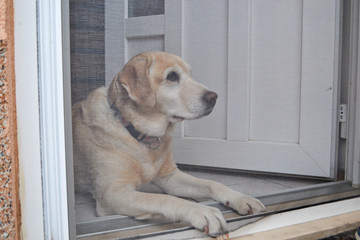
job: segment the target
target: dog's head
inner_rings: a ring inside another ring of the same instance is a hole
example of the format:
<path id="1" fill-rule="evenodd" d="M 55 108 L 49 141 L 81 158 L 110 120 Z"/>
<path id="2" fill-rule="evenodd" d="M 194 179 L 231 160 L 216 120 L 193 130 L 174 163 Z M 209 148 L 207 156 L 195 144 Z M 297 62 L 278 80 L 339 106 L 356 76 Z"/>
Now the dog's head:
<path id="1" fill-rule="evenodd" d="M 175 55 L 163 52 L 145 52 L 134 57 L 126 64 L 121 72 L 117 74 L 110 86 L 108 94 L 111 102 L 117 103 L 121 94 L 125 93 L 130 100 L 137 106 L 143 109 L 159 111 L 167 116 L 171 122 L 174 122 L 186 119 L 195 119 L 209 114 L 212 110 L 216 102 L 217 96 L 215 92 L 209 91 L 206 87 L 195 81 L 192 78 L 189 65 L 179 57 Z"/>

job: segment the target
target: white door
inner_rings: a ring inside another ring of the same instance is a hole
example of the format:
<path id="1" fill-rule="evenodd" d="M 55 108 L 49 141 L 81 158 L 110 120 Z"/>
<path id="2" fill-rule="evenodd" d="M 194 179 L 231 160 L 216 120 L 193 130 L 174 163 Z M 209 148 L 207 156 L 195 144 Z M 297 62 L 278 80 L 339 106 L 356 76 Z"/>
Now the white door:
<path id="1" fill-rule="evenodd" d="M 226 1 L 210 0 L 166 0 L 164 14 L 151 16 L 118 19 L 124 23 L 124 35 L 121 61 L 120 66 L 130 56 L 144 50 L 163 50 L 181 55 L 191 66 L 194 78 L 219 94 L 218 102 L 213 112 L 208 117 L 194 121 L 186 121 L 176 129 L 173 147 L 175 160 L 179 163 L 256 171 L 328 177 L 334 177 L 335 157 L 339 35 L 339 1 L 322 0 L 286 1 L 288 0 L 248 1 L 230 0 Z M 123 5 L 126 15 L 126 1 Z"/>

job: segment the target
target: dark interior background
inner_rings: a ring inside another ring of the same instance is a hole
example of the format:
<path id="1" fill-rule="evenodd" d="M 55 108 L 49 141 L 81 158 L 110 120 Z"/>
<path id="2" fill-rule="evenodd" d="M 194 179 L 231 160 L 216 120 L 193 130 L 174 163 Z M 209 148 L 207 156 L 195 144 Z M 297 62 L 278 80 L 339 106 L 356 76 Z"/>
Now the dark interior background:
<path id="1" fill-rule="evenodd" d="M 105 84 L 105 0 L 70 0 L 70 32 L 71 64 L 71 96 L 73 104 L 85 99 L 90 92 L 99 87 Z M 137 17 L 153 15 L 164 14 L 164 0 L 128 0 L 128 17 Z"/>

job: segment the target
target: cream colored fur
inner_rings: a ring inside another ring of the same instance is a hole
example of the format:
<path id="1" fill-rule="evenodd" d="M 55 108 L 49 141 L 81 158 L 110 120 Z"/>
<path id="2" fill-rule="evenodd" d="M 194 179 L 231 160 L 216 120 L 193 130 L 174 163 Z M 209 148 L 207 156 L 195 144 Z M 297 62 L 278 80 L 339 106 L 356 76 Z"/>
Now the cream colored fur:
<path id="1" fill-rule="evenodd" d="M 212 235 L 222 234 L 227 232 L 226 222 L 219 210 L 176 197 L 203 198 L 212 198 L 242 214 L 256 213 L 264 210 L 262 203 L 256 199 L 237 192 L 221 184 L 212 181 L 199 179 L 182 172 L 177 167 L 172 156 L 170 134 L 175 123 L 182 120 L 199 118 L 210 113 L 216 100 L 217 95 L 193 80 L 190 74 L 188 65 L 179 57 L 171 54 L 160 52 L 147 52 L 136 56 L 129 61 L 114 79 L 109 88 L 102 87 L 93 91 L 86 100 L 78 103 L 73 108 L 73 128 L 75 179 L 75 185 L 76 191 L 92 193 L 96 201 L 96 211 L 99 216 L 114 214 L 123 214 L 139 218 L 154 218 L 161 217 L 175 221 L 179 220 L 188 222 L 196 228 Z M 161 143 L 158 149 L 149 149 L 146 145 L 132 137 L 120 121 L 119 117 L 109 106 L 113 104 L 118 109 L 122 117 L 133 124 L 137 130 L 150 136 L 156 136 L 161 138 Z M 137 191 L 140 186 L 152 182 L 171 195 L 144 193 Z M 168 75 L 175 72 L 178 76 L 178 80 L 172 78 Z"/>

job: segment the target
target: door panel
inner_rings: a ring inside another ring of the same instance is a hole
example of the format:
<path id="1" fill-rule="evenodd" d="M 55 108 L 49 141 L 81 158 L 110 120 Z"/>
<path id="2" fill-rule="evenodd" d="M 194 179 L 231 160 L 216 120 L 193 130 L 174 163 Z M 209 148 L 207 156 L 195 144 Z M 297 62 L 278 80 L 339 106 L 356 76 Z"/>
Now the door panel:
<path id="1" fill-rule="evenodd" d="M 228 4 L 228 56 L 227 60 L 228 64 L 227 81 L 227 112 L 232 114 L 227 114 L 227 140 L 247 142 L 249 140 L 250 114 L 250 92 L 251 80 L 250 76 L 251 44 L 251 1 L 234 1 L 230 0 Z"/>
<path id="2" fill-rule="evenodd" d="M 199 0 L 197 1 L 185 1 L 185 8 L 184 12 L 185 22 L 185 43 L 184 58 L 192 67 L 192 74 L 195 80 L 204 84 L 210 89 L 216 91 L 219 96 L 217 101 L 217 105 L 213 112 L 208 117 L 198 120 L 185 122 L 185 137 L 201 137 L 222 139 L 226 139 L 226 125 L 227 87 L 226 77 L 227 73 L 227 5 L 225 1 L 211 0 Z M 206 12 L 203 8 L 207 6 L 212 6 L 206 8 Z M 209 132 L 209 126 L 211 126 L 211 130 Z"/>
<path id="3" fill-rule="evenodd" d="M 339 1 L 281 1 L 277 0 L 261 1 L 242 1 L 230 0 L 219 2 L 185 1 L 184 13 L 186 26 L 184 56 L 192 66 L 195 79 L 202 81 L 220 94 L 219 102 L 210 116 L 198 121 L 185 122 L 184 126 L 185 136 L 174 139 L 174 156 L 177 162 L 181 163 L 248 170 L 327 177 L 333 177 L 334 173 L 337 91 L 337 78 L 339 31 Z"/>
<path id="4" fill-rule="evenodd" d="M 148 51 L 151 49 L 159 51 L 164 51 L 164 38 L 161 36 L 157 37 L 153 37 L 139 38 L 129 38 L 127 43 L 128 49 L 128 54 L 129 58 L 141 52 Z"/>
<path id="5" fill-rule="evenodd" d="M 302 1 L 281 1 L 277 0 L 275 1 L 252 1 L 252 8 L 251 54 L 250 119 L 250 140 L 259 141 L 268 141 L 297 143 L 299 139 L 300 101 L 301 68 L 302 30 Z"/>

